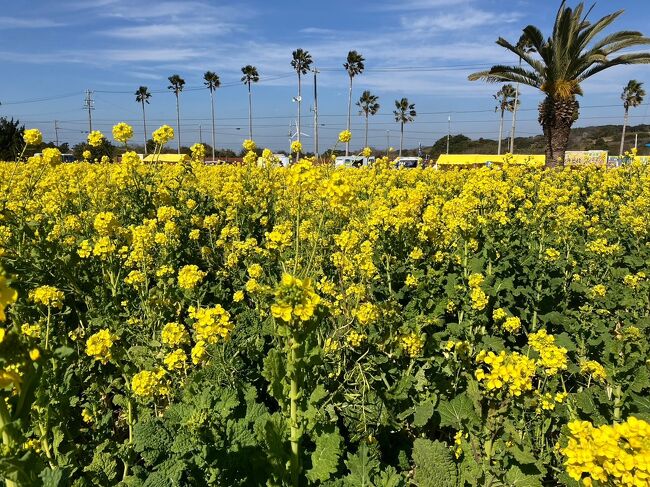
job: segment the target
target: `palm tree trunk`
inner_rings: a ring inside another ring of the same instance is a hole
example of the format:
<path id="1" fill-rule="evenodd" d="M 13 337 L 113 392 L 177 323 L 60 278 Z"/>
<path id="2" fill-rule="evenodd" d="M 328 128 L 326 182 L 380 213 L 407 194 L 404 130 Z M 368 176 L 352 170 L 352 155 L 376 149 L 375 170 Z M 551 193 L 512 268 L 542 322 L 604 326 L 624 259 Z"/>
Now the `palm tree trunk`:
<path id="1" fill-rule="evenodd" d="M 352 76 L 350 76 L 349 91 L 348 107 L 347 126 L 347 130 L 350 131 L 351 121 L 351 113 L 352 91 L 352 80 L 353 80 Z M 349 142 L 346 142 L 345 156 L 349 156 Z"/>
<path id="2" fill-rule="evenodd" d="M 181 135 L 180 118 L 179 99 L 179 95 L 180 94 L 176 93 L 176 98 L 177 120 L 177 133 L 178 131 L 177 137 L 178 135 L 177 142 L 177 151 L 180 156 L 181 150 Z"/>
<path id="3" fill-rule="evenodd" d="M 369 117 L 367 112 L 365 115 L 365 138 L 365 143 L 364 148 L 367 147 L 368 147 L 368 133 Z"/>
<path id="4" fill-rule="evenodd" d="M 144 139 L 144 151 L 145 157 L 147 154 L 147 136 L 146 119 L 145 106 L 145 102 L 143 98 L 142 103 L 143 119 Z"/>
<path id="5" fill-rule="evenodd" d="M 503 135 L 504 114 L 504 110 L 502 108 L 501 113 L 499 130 L 498 151 L 498 155 L 501 155 L 501 151 Z"/>
<path id="6" fill-rule="evenodd" d="M 628 109 L 626 106 L 625 111 L 624 122 L 623 127 L 621 141 L 619 153 L 622 156 L 624 152 L 625 137 L 626 133 L 626 129 L 628 122 L 629 107 Z"/>
<path id="7" fill-rule="evenodd" d="M 248 85 L 249 109 L 249 139 L 253 141 L 252 122 L 252 99 L 251 84 L 249 80 Z"/>
<path id="8" fill-rule="evenodd" d="M 212 161 L 214 164 L 215 158 L 215 144 L 216 146 L 215 137 L 215 122 L 214 99 L 214 94 L 213 90 L 210 90 L 211 101 L 211 105 L 212 127 Z"/>
<path id="9" fill-rule="evenodd" d="M 299 143 L 301 140 L 301 77 L 299 72 L 298 75 L 298 114 L 297 135 L 297 139 Z"/>
<path id="10" fill-rule="evenodd" d="M 542 126 L 546 141 L 546 167 L 552 168 L 558 165 L 563 165 L 572 125 L 578 116 L 579 109 L 579 105 L 575 98 L 564 100 L 556 100 L 549 96 L 539 104 L 539 121 Z"/>
<path id="11" fill-rule="evenodd" d="M 516 89 L 512 119 L 511 134 L 509 152 L 514 155 L 514 145 L 516 125 L 516 116 L 518 108 L 519 102 L 519 93 L 520 83 L 516 83 Z M 522 59 L 519 57 L 519 67 L 521 68 L 522 63 Z"/>
<path id="12" fill-rule="evenodd" d="M 399 157 L 401 158 L 402 156 L 403 145 L 404 127 L 404 122 L 401 122 L 401 126 L 400 143 Z"/>

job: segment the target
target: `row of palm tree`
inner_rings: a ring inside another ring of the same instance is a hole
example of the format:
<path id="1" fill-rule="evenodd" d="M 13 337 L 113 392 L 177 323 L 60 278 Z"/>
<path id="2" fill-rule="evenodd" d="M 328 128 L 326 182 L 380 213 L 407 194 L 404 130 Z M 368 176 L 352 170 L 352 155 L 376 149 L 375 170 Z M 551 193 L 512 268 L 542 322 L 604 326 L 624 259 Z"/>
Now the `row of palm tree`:
<path id="1" fill-rule="evenodd" d="M 650 52 L 629 52 L 630 48 L 650 44 L 650 39 L 635 31 L 621 31 L 609 33 L 597 40 L 597 36 L 610 27 L 624 11 L 620 10 L 593 22 L 588 19 L 593 7 L 585 11 L 584 3 L 580 3 L 574 8 L 568 7 L 563 0 L 558 10 L 551 35 L 546 39 L 538 27 L 529 25 L 523 29 L 527 46 L 518 43 L 514 45 L 501 37 L 496 43 L 514 54 L 528 66 L 495 65 L 491 69 L 471 74 L 469 80 L 484 80 L 488 82 L 512 82 L 530 86 L 540 90 L 545 97 L 539 106 L 539 120 L 546 140 L 546 165 L 551 168 L 563 163 L 571 128 L 579 114 L 579 104 L 576 97 L 583 94 L 581 83 L 604 70 L 620 65 L 650 64 Z"/>

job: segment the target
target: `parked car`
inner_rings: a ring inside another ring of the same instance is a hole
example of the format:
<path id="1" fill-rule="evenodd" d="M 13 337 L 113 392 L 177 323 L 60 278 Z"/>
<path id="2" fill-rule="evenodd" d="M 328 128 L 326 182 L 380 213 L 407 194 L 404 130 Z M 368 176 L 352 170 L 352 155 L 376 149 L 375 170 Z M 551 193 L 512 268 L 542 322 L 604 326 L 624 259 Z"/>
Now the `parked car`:
<path id="1" fill-rule="evenodd" d="M 352 156 L 340 156 L 335 158 L 335 167 L 367 167 L 375 162 L 375 157 Z"/>
<path id="2" fill-rule="evenodd" d="M 396 168 L 414 168 L 418 167 L 422 165 L 422 158 L 418 157 L 400 157 L 396 159 Z"/>

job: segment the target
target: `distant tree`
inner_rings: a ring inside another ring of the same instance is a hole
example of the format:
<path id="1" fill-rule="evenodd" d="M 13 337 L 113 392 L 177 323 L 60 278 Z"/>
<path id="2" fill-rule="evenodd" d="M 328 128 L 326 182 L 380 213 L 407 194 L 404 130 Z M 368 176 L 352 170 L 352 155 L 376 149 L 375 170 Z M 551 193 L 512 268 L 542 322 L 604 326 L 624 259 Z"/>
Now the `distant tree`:
<path id="1" fill-rule="evenodd" d="M 215 131 L 215 121 L 214 98 L 214 93 L 216 89 L 220 87 L 221 84 L 219 76 L 215 73 L 210 71 L 204 72 L 204 84 L 208 89 L 210 93 L 211 101 L 211 107 L 212 125 L 211 129 L 212 141 L 212 145 L 211 149 L 212 155 L 212 160 L 216 159 L 215 158 L 215 138 L 216 140 Z"/>
<path id="2" fill-rule="evenodd" d="M 302 99 L 301 92 L 301 77 L 308 72 L 313 61 L 309 52 L 302 49 L 293 50 L 291 65 L 297 73 L 298 81 L 298 96 L 297 100 L 298 108 L 297 133 L 297 139 L 300 143 L 301 137 L 301 103 Z"/>
<path id="3" fill-rule="evenodd" d="M 512 44 L 502 38 L 497 39 L 498 44 L 521 58 L 527 67 L 496 65 L 489 70 L 475 73 L 469 76 L 470 80 L 484 80 L 490 82 L 518 82 L 538 89 L 546 96 L 539 106 L 539 120 L 546 138 L 546 165 L 551 168 L 563 163 L 572 126 L 579 115 L 579 104 L 576 97 L 583 94 L 581 83 L 604 70 L 620 65 L 650 63 L 650 52 L 620 52 L 638 46 L 650 44 L 650 39 L 639 32 L 629 31 L 611 32 L 597 40 L 598 35 L 606 31 L 624 11 L 620 10 L 593 22 L 587 20 L 591 9 L 585 12 L 584 3 L 580 2 L 575 8 L 568 7 L 564 0 L 558 10 L 551 35 L 546 38 L 537 27 L 530 25 L 523 30 L 538 56 L 526 53 L 523 48 Z"/>
<path id="4" fill-rule="evenodd" d="M 646 93 L 642 87 L 643 83 L 639 82 L 636 80 L 630 80 L 624 89 L 621 95 L 625 112 L 624 117 L 624 121 L 620 146 L 619 154 L 623 156 L 624 149 L 626 129 L 629 119 L 629 109 L 632 107 L 637 107 L 642 103 Z"/>
<path id="5" fill-rule="evenodd" d="M 395 100 L 395 104 L 396 110 L 394 110 L 395 121 L 400 123 L 400 143 L 399 156 L 402 156 L 403 145 L 404 127 L 405 124 L 413 121 L 417 114 L 416 115 L 415 104 L 409 104 L 408 99 L 404 97 L 400 100 Z"/>
<path id="6" fill-rule="evenodd" d="M 149 104 L 149 99 L 152 95 L 151 94 L 146 86 L 141 86 L 135 91 L 136 102 L 141 103 L 142 108 L 144 137 L 144 152 L 145 156 L 148 152 L 147 141 L 148 136 L 146 123 L 145 104 Z"/>
<path id="7" fill-rule="evenodd" d="M 24 146 L 23 135 L 25 128 L 23 124 L 21 127 L 19 120 L 7 120 L 4 116 L 0 120 L 0 161 L 15 161 L 20 154 Z"/>
<path id="8" fill-rule="evenodd" d="M 349 76 L 349 88 L 348 107 L 347 126 L 347 130 L 350 131 L 351 123 L 352 90 L 353 78 L 357 75 L 361 74 L 365 68 L 364 62 L 365 60 L 361 54 L 353 50 L 348 53 L 346 62 L 343 65 Z M 346 144 L 345 156 L 349 156 L 349 141 Z"/>
<path id="9" fill-rule="evenodd" d="M 247 86 L 248 90 L 249 112 L 249 139 L 253 140 L 252 117 L 252 97 L 251 84 L 258 82 L 260 78 L 258 73 L 257 68 L 251 65 L 247 65 L 241 69 L 243 75 L 241 81 Z"/>
<path id="10" fill-rule="evenodd" d="M 466 152 L 467 149 L 472 141 L 470 138 L 462 134 L 452 135 L 449 140 L 450 153 L 461 154 Z M 432 147 L 430 153 L 434 161 L 440 155 L 446 153 L 447 140 L 447 136 L 444 136 L 436 141 Z"/>
<path id="11" fill-rule="evenodd" d="M 497 152 L 500 156 L 503 137 L 503 133 L 504 115 L 506 111 L 513 112 L 518 104 L 517 90 L 511 84 L 506 84 L 493 96 L 497 102 L 497 105 L 495 111 L 500 111 L 500 116 L 499 135 Z"/>
<path id="12" fill-rule="evenodd" d="M 177 143 L 177 151 L 179 155 L 181 152 L 181 133 L 180 116 L 179 99 L 179 95 L 182 91 L 186 81 L 177 74 L 174 74 L 168 78 L 170 84 L 167 88 L 174 92 L 176 99 L 177 123 L 177 131 L 176 135 Z"/>
<path id="13" fill-rule="evenodd" d="M 380 105 L 378 102 L 378 96 L 371 94 L 371 92 L 366 89 L 362 94 L 359 100 L 356 104 L 361 109 L 359 113 L 364 115 L 365 119 L 365 140 L 364 147 L 368 147 L 368 134 L 369 116 L 374 115 L 379 111 Z"/>

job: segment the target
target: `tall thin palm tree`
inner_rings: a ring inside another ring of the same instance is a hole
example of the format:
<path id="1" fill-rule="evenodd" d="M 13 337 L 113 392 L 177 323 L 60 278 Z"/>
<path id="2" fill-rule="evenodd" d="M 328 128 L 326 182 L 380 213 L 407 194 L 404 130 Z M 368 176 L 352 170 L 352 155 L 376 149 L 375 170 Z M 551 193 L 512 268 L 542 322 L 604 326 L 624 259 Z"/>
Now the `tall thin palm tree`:
<path id="1" fill-rule="evenodd" d="M 639 32 L 629 31 L 612 32 L 598 40 L 594 39 L 611 25 L 624 11 L 620 10 L 592 23 L 586 19 L 592 9 L 586 12 L 582 2 L 572 9 L 563 1 L 559 8 L 551 35 L 546 39 L 538 28 L 530 24 L 523 31 L 537 54 L 529 53 L 500 37 L 496 43 L 519 56 L 528 67 L 496 65 L 489 70 L 469 75 L 469 80 L 484 80 L 490 82 L 516 82 L 537 88 L 546 96 L 539 106 L 539 121 L 546 139 L 546 165 L 551 168 L 563 163 L 572 125 L 579 116 L 579 104 L 575 96 L 583 94 L 581 83 L 604 70 L 619 65 L 650 63 L 650 52 L 628 52 L 620 55 L 620 51 L 631 47 L 650 44 L 650 39 Z"/>
<path id="2" fill-rule="evenodd" d="M 393 111 L 395 117 L 395 121 L 400 123 L 400 142 L 399 157 L 401 157 L 403 148 L 404 126 L 405 124 L 413 121 L 416 116 L 415 104 L 409 104 L 408 99 L 404 97 L 400 100 L 395 100 L 395 106 L 396 110 Z"/>
<path id="3" fill-rule="evenodd" d="M 251 84 L 258 82 L 260 78 L 258 73 L 257 68 L 251 65 L 247 65 L 241 69 L 243 75 L 241 80 L 248 88 L 249 112 L 249 139 L 253 140 L 252 119 L 252 97 Z"/>
<path id="4" fill-rule="evenodd" d="M 141 85 L 135 93 L 136 101 L 137 103 L 141 103 L 142 109 L 143 118 L 144 140 L 144 154 L 147 155 L 147 141 L 148 139 L 146 122 L 145 103 L 149 105 L 149 100 L 152 96 L 147 87 Z"/>
<path id="5" fill-rule="evenodd" d="M 349 92 L 348 107 L 347 126 L 347 130 L 350 131 L 351 121 L 352 91 L 353 78 L 357 75 L 362 73 L 365 68 L 364 62 L 365 60 L 361 54 L 353 50 L 348 53 L 346 62 L 343 65 L 349 77 Z M 349 142 L 346 142 L 346 156 L 349 156 Z"/>
<path id="6" fill-rule="evenodd" d="M 302 49 L 293 50 L 291 65 L 297 73 L 298 79 L 298 95 L 297 99 L 298 109 L 297 132 L 297 139 L 299 143 L 301 139 L 301 103 L 302 99 L 301 92 L 301 76 L 308 72 L 313 61 L 309 52 Z"/>
<path id="7" fill-rule="evenodd" d="M 181 135 L 180 116 L 179 99 L 179 95 L 182 91 L 186 81 L 177 74 L 175 74 L 167 78 L 171 84 L 167 87 L 174 92 L 176 99 L 177 123 L 177 145 L 178 155 L 181 151 Z"/>
<path id="8" fill-rule="evenodd" d="M 644 89 L 642 87 L 643 83 L 636 80 L 630 80 L 624 89 L 621 95 L 625 112 L 619 155 L 622 155 L 624 150 L 625 137 L 627 124 L 629 119 L 629 108 L 639 106 L 643 101 L 646 94 Z"/>
<path id="9" fill-rule="evenodd" d="M 214 72 L 206 71 L 203 78 L 204 80 L 204 84 L 208 89 L 210 93 L 211 102 L 212 132 L 212 160 L 214 163 L 215 157 L 215 122 L 214 99 L 214 93 L 216 89 L 220 87 L 221 84 L 219 76 Z"/>
<path id="10" fill-rule="evenodd" d="M 520 102 L 519 96 L 520 94 L 520 84 L 521 83 L 517 82 L 516 87 L 515 99 L 515 103 L 514 110 L 512 110 L 512 120 L 511 133 L 509 153 L 514 154 L 514 145 L 516 129 L 516 122 L 517 112 L 519 108 Z M 530 53 L 534 51 L 534 49 L 530 41 L 525 34 L 522 34 L 516 46 L 521 49 L 526 53 Z M 521 69 L 522 61 L 521 56 L 519 59 L 519 66 Z"/>
<path id="11" fill-rule="evenodd" d="M 356 105 L 361 108 L 359 114 L 365 115 L 365 143 L 364 147 L 368 147 L 368 136 L 369 116 L 374 115 L 379 111 L 380 105 L 378 102 L 378 96 L 371 94 L 371 91 L 365 90 L 362 94 L 359 100 Z"/>
<path id="12" fill-rule="evenodd" d="M 497 102 L 497 106 L 495 107 L 495 111 L 500 111 L 499 139 L 498 142 L 498 155 L 501 155 L 501 151 L 503 136 L 504 115 L 506 111 L 514 111 L 518 102 L 517 92 L 516 88 L 509 84 L 505 84 L 493 97 Z"/>

